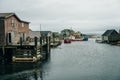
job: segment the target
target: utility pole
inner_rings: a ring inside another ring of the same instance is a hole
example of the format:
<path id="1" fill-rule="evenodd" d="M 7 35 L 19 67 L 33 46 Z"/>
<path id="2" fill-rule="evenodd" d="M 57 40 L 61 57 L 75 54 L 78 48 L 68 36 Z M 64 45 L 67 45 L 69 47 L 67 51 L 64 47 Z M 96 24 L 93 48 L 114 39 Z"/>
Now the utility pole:
<path id="1" fill-rule="evenodd" d="M 40 25 L 40 32 L 41 30 L 41 23 Z"/>

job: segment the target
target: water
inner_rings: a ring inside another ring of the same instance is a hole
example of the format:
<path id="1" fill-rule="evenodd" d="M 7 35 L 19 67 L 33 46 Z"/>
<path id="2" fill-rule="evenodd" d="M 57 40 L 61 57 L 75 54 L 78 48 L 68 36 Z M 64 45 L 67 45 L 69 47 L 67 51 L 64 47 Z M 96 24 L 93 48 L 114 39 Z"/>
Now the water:
<path id="1" fill-rule="evenodd" d="M 0 80 L 120 80 L 120 47 L 118 46 L 113 46 L 106 44 L 102 44 L 94 43 L 96 42 L 92 39 L 88 40 L 90 41 L 82 42 L 73 42 L 70 44 L 63 44 L 57 48 L 52 49 L 51 51 L 51 55 L 50 60 L 42 64 L 27 64 L 25 63 L 21 65 L 22 64 L 10 64 L 6 66 L 2 65 L 0 67 Z"/>

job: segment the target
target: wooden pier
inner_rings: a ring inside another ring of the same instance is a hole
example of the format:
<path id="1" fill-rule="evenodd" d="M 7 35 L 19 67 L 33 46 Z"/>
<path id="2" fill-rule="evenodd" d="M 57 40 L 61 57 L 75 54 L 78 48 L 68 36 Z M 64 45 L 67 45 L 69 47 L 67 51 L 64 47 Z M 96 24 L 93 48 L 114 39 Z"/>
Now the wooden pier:
<path id="1" fill-rule="evenodd" d="M 42 60 L 40 61 L 45 60 L 46 60 L 50 54 L 50 45 L 51 39 L 50 39 L 52 36 L 52 32 L 50 31 L 37 31 L 37 34 L 33 31 L 29 29 L 29 24 L 30 22 L 22 20 L 14 13 L 0 13 L 0 63 L 9 62 L 36 62 Z"/>
<path id="2" fill-rule="evenodd" d="M 48 58 L 50 54 L 50 37 L 46 37 L 46 39 L 44 42 L 43 39 L 44 38 L 40 37 L 40 41 L 38 43 L 38 39 L 36 36 L 34 39 L 34 42 L 30 44 L 28 44 L 26 45 L 21 42 L 20 43 L 19 45 L 12 45 L 0 46 L 0 54 L 1 52 L 0 57 L 0 62 L 35 62 L 42 61 L 48 59 Z"/>

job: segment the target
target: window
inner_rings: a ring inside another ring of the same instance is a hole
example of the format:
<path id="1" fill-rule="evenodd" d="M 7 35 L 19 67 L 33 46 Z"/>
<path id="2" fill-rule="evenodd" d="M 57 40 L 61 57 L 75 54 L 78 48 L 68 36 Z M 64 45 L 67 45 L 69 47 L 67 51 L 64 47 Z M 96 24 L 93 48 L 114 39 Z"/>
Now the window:
<path id="1" fill-rule="evenodd" d="M 12 23 L 14 23 L 14 19 L 12 19 Z"/>
<path id="2" fill-rule="evenodd" d="M 11 27 L 14 27 L 15 21 L 13 18 L 11 21 Z"/>
<path id="3" fill-rule="evenodd" d="M 18 26 L 18 22 L 16 20 L 15 23 L 16 29 Z"/>
<path id="4" fill-rule="evenodd" d="M 22 23 L 22 27 L 24 27 L 24 23 Z"/>

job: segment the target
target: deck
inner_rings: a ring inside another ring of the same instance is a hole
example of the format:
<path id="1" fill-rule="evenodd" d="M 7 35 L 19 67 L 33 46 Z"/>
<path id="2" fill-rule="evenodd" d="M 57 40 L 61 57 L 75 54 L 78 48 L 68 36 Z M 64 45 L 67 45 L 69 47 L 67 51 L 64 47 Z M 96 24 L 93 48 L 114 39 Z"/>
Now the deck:
<path id="1" fill-rule="evenodd" d="M 0 46 L 0 53 L 1 51 L 0 58 L 0 63 L 1 61 L 4 62 L 36 62 L 41 61 L 47 59 L 47 58 L 50 53 L 50 41 L 46 41 L 42 42 L 44 41 L 39 42 L 38 43 L 36 39 L 35 42 L 32 42 L 28 44 L 16 44 L 12 45 Z"/>

